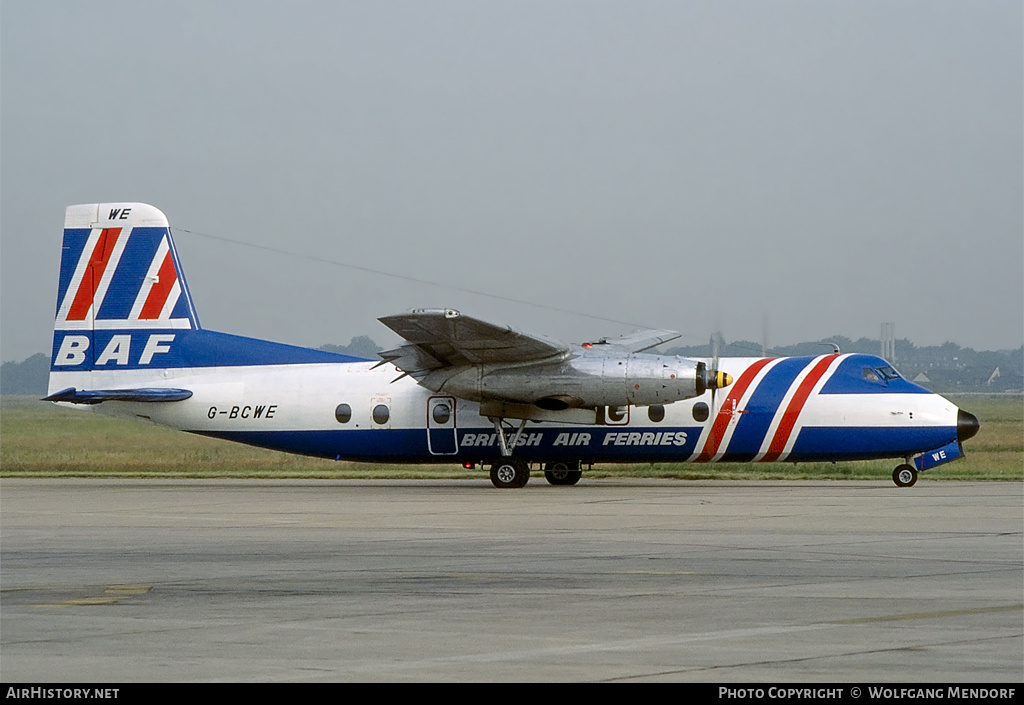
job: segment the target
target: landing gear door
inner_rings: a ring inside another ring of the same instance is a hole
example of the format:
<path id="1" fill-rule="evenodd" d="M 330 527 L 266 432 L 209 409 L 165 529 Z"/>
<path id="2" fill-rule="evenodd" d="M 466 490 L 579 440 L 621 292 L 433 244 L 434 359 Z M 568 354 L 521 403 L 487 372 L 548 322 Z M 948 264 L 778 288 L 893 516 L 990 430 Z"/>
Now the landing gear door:
<path id="1" fill-rule="evenodd" d="M 455 455 L 458 451 L 456 431 L 456 401 L 454 397 L 444 396 L 436 396 L 428 398 L 427 411 L 427 418 L 428 450 L 433 455 Z"/>

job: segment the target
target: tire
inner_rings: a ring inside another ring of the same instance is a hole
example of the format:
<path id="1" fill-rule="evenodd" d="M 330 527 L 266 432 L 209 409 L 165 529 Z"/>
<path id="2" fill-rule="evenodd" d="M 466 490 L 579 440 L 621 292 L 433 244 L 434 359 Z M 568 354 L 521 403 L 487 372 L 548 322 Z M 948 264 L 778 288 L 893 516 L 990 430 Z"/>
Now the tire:
<path id="1" fill-rule="evenodd" d="M 490 477 L 493 485 L 498 488 L 522 488 L 527 484 L 530 474 L 528 462 L 516 459 L 504 459 L 492 464 L 490 471 Z"/>
<path id="2" fill-rule="evenodd" d="M 892 478 L 895 484 L 899 487 L 911 487 L 917 482 L 918 471 L 911 465 L 905 464 L 899 466 L 893 471 Z"/>
<path id="3" fill-rule="evenodd" d="M 569 486 L 577 484 L 581 478 L 582 474 L 580 470 L 571 468 L 578 468 L 580 464 L 570 464 L 558 462 L 559 463 L 548 463 L 545 467 L 545 478 L 549 484 L 557 486 Z"/>

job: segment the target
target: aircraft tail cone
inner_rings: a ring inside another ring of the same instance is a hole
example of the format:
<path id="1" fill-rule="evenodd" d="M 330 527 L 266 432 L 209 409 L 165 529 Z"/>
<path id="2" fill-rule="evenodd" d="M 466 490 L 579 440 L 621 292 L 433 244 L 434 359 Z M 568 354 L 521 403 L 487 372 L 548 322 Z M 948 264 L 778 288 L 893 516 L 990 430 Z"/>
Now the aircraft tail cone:
<path id="1" fill-rule="evenodd" d="M 975 436 L 978 432 L 980 428 L 980 424 L 978 418 L 970 413 L 961 409 L 958 410 L 957 427 L 957 438 L 960 443 Z"/>

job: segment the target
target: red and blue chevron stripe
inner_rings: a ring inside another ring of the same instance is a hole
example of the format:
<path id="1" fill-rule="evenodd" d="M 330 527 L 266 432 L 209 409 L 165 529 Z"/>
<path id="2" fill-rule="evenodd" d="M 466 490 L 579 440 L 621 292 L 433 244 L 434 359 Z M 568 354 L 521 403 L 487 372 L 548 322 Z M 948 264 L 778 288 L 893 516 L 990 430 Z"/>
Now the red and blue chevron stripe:
<path id="1" fill-rule="evenodd" d="M 65 256 L 62 266 L 55 325 L 56 329 L 112 329 L 153 328 L 198 329 L 199 325 L 180 276 L 168 230 L 157 227 L 98 227 L 90 229 L 66 229 L 64 235 Z"/>
<path id="2" fill-rule="evenodd" d="M 738 377 L 717 409 L 713 423 L 703 429 L 691 462 L 731 461 L 736 462 L 785 460 L 799 429 L 799 419 L 807 401 L 828 379 L 845 356 L 833 354 L 819 357 L 767 358 L 754 361 Z"/>

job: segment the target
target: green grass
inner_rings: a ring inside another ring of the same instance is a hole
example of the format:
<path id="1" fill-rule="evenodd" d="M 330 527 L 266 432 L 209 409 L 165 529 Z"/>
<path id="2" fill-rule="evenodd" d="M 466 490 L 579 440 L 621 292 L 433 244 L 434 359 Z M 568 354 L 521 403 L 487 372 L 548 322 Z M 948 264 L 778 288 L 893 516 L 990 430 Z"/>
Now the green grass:
<path id="1" fill-rule="evenodd" d="M 142 423 L 111 418 L 85 410 L 67 409 L 29 398 L 4 396 L 0 401 L 0 477 L 121 477 L 260 478 L 483 478 L 483 471 L 462 469 L 458 464 L 409 466 L 345 463 L 291 455 L 203 437 Z M 968 395 L 953 400 L 979 417 L 982 426 L 977 436 L 965 444 L 967 457 L 925 473 L 923 478 L 967 480 L 1024 480 L 1024 399 L 1020 396 Z M 586 474 L 590 477 L 615 477 L 748 480 L 846 479 L 889 479 L 896 460 L 843 463 L 699 464 L 598 465 Z"/>

